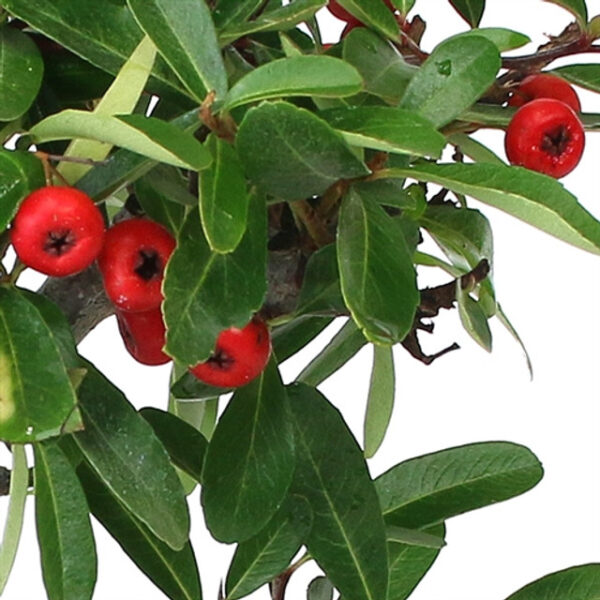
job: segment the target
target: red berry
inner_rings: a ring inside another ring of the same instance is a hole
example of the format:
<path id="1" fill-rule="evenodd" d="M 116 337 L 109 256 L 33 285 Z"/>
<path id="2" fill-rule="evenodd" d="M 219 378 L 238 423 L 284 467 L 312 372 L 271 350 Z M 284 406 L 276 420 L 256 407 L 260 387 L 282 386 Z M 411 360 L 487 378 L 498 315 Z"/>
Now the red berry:
<path id="1" fill-rule="evenodd" d="M 116 310 L 118 327 L 126 347 L 130 354 L 139 362 L 146 365 L 160 365 L 168 362 L 172 359 L 161 350 L 165 344 L 166 329 L 160 307 L 152 310 L 138 313 Z"/>
<path id="2" fill-rule="evenodd" d="M 349 22 L 356 21 L 356 18 L 339 4 L 336 0 L 329 0 L 327 7 L 330 12 L 336 17 L 341 20 Z M 392 3 L 392 0 L 384 0 L 385 3 L 391 11 L 395 11 L 395 8 Z"/>
<path id="3" fill-rule="evenodd" d="M 560 178 L 571 172 L 577 165 L 583 152 L 585 141 L 584 129 L 575 112 L 564 103 L 554 99 L 542 98 L 531 101 L 523 106 L 516 112 L 507 129 L 505 140 L 506 154 L 511 164 L 520 165 L 556 178 Z"/>
<path id="4" fill-rule="evenodd" d="M 25 265 L 47 275 L 61 277 L 75 274 L 87 268 L 96 258 L 102 247 L 105 229 L 102 214 L 88 195 L 74 188 L 55 186 L 48 186 L 34 191 L 21 203 L 11 227 L 10 234 L 12 244 L 18 257 Z"/>
<path id="5" fill-rule="evenodd" d="M 552 98 L 562 101 L 577 112 L 581 112 L 581 105 L 577 94 L 570 84 L 561 78 L 557 76 L 545 73 L 538 73 L 527 77 L 521 82 L 518 88 L 509 99 L 508 104 L 511 106 L 521 106 L 537 98 Z"/>
<path id="6" fill-rule="evenodd" d="M 104 246 L 98 258 L 98 264 L 103 276 L 105 290 L 112 303 L 121 310 L 140 312 L 159 308 L 163 298 L 161 288 L 165 266 L 175 246 L 175 239 L 164 227 L 148 219 L 142 218 L 133 218 L 119 223 L 110 228 L 106 233 Z"/>
<path id="7" fill-rule="evenodd" d="M 238 387 L 247 384 L 263 371 L 269 359 L 271 347 L 269 330 L 262 321 L 255 319 L 241 329 L 232 327 L 221 332 L 218 337 L 213 355 L 206 361 L 190 368 L 192 374 L 205 383 L 220 387 Z"/>

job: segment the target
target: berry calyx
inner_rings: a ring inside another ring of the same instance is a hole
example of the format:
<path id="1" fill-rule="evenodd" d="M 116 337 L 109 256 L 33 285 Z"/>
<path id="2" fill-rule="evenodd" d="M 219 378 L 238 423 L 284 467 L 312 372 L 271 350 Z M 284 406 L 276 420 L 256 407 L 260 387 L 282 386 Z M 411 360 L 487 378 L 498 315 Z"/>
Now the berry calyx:
<path id="1" fill-rule="evenodd" d="M 103 277 L 105 290 L 110 300 L 121 311 L 142 312 L 158 308 L 163 298 L 161 288 L 165 267 L 175 247 L 175 240 L 167 229 L 155 222 L 145 218 L 133 218 L 114 225 L 106 233 L 104 246 L 98 258 L 98 264 Z"/>
<path id="2" fill-rule="evenodd" d="M 233 327 L 223 331 L 219 334 L 212 356 L 206 361 L 190 368 L 190 372 L 200 380 L 210 385 L 221 387 L 237 387 L 245 385 L 258 376 L 265 368 L 269 359 L 271 347 L 269 330 L 263 321 L 254 319 L 242 329 Z"/>
<path id="3" fill-rule="evenodd" d="M 172 359 L 161 350 L 165 346 L 166 330 L 162 313 L 160 307 L 149 311 L 139 312 L 116 311 L 118 327 L 126 348 L 133 358 L 142 364 L 152 366 L 165 364 Z"/>
<path id="4" fill-rule="evenodd" d="M 538 73 L 527 77 L 521 82 L 518 88 L 508 100 L 509 106 L 521 106 L 535 99 L 542 98 L 553 98 L 563 102 L 577 112 L 581 112 L 581 106 L 579 98 L 577 94 L 571 85 L 560 77 L 546 73 Z"/>
<path id="5" fill-rule="evenodd" d="M 101 213 L 89 196 L 77 189 L 64 186 L 47 186 L 34 191 L 28 195 L 21 204 L 13 221 L 10 232 L 11 242 L 18 257 L 27 266 L 47 275 L 58 277 L 73 275 L 87 268 L 97 257 L 102 247 L 105 233 L 104 221 Z"/>
<path id="6" fill-rule="evenodd" d="M 511 164 L 518 165 L 558 178 L 565 176 L 577 166 L 582 155 L 585 143 L 585 136 L 583 126 L 574 111 L 561 101 L 547 98 L 540 98 L 527 103 L 516 112 L 507 129 L 505 139 L 506 154 Z"/>

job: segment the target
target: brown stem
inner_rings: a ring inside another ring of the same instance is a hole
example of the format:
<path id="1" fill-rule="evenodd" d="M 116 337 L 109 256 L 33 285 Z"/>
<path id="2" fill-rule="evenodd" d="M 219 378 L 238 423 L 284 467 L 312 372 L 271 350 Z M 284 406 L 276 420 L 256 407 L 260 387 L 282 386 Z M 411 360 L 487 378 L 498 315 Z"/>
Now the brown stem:
<path id="1" fill-rule="evenodd" d="M 312 239 L 318 247 L 322 247 L 334 241 L 334 237 L 327 229 L 317 213 L 306 199 L 290 202 L 290 207 L 293 213 L 304 226 Z"/>

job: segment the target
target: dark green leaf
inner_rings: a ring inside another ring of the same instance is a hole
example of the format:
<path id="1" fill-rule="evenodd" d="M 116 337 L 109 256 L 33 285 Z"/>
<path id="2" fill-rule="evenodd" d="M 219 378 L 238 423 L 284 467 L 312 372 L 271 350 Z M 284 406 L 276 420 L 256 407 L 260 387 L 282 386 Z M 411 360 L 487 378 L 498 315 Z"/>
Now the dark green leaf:
<path id="1" fill-rule="evenodd" d="M 204 457 L 206 452 L 207 442 L 203 435 L 194 427 L 171 413 L 165 412 L 155 408 L 148 407 L 141 410 L 140 414 L 151 426 L 155 434 L 167 451 L 174 465 L 178 467 L 200 482 Z"/>
<path id="2" fill-rule="evenodd" d="M 460 319 L 464 328 L 474 341 L 490 353 L 492 349 L 492 335 L 488 324 L 487 317 L 480 303 L 471 297 L 468 290 L 462 290 L 460 283 L 457 283 L 457 291 L 456 295 Z"/>
<path id="3" fill-rule="evenodd" d="M 41 161 L 31 153 L 19 151 L 10 151 L 0 148 L 0 231 L 4 231 L 14 216 L 22 199 L 34 190 L 44 186 L 44 175 Z"/>
<path id="4" fill-rule="evenodd" d="M 334 589 L 330 581 L 325 577 L 321 576 L 312 580 L 309 585 L 307 591 L 307 600 L 333 600 Z"/>
<path id="5" fill-rule="evenodd" d="M 233 600 L 244 597 L 271 580 L 284 571 L 298 551 L 310 529 L 312 522 L 312 514 L 309 505 L 303 497 L 291 495 L 265 527 L 253 537 L 241 543 L 236 550 L 227 577 L 227 600 Z"/>
<path id="6" fill-rule="evenodd" d="M 437 127 L 443 126 L 458 116 L 475 102 L 494 82 L 500 66 L 500 59 L 498 49 L 492 42 L 481 36 L 467 34 L 453 37 L 437 46 L 408 85 L 401 104 L 403 108 L 416 111 L 429 120 Z"/>
<path id="7" fill-rule="evenodd" d="M 485 0 L 450 0 L 450 2 L 456 10 L 471 27 L 477 27 L 481 20 L 485 7 Z"/>
<path id="8" fill-rule="evenodd" d="M 229 142 L 212 135 L 207 142 L 206 147 L 213 157 L 213 163 L 210 169 L 205 170 L 200 177 L 200 211 L 204 233 L 212 250 L 223 253 L 231 252 L 237 247 L 246 229 L 249 197 L 243 170 L 235 149 Z"/>
<path id="9" fill-rule="evenodd" d="M 241 327 L 245 326 L 262 304 L 266 289 L 266 213 L 263 196 L 255 196 L 250 202 L 247 230 L 235 251 L 228 254 L 219 254 L 211 251 L 203 235 L 200 220 L 196 211 L 190 212 L 178 237 L 178 245 L 168 264 L 163 286 L 165 297 L 163 308 L 167 325 L 167 351 L 184 365 L 194 365 L 206 359 L 214 349 L 215 341 L 221 331 L 232 326 Z"/>
<path id="10" fill-rule="evenodd" d="M 416 309 L 420 299 L 416 284 L 416 275 L 411 253 L 403 230 L 381 207 L 369 198 L 361 196 L 358 191 L 352 189 L 343 199 L 339 218 L 337 247 L 342 293 L 354 320 L 368 340 L 382 344 L 391 344 L 401 341 L 412 327 Z"/>
<path id="11" fill-rule="evenodd" d="M 313 96 L 331 98 L 350 96 L 360 92 L 362 88 L 362 79 L 357 70 L 349 64 L 337 58 L 322 55 L 318 56 L 305 55 L 275 60 L 260 66 L 243 77 L 232 87 L 225 99 L 225 108 L 229 109 L 247 103 L 286 96 Z"/>
<path id="12" fill-rule="evenodd" d="M 483 36 L 496 45 L 500 53 L 503 52 L 521 47 L 531 42 L 531 39 L 527 36 L 521 33 L 509 29 L 501 28 L 493 28 L 480 28 L 472 29 L 468 34 Z"/>
<path id="13" fill-rule="evenodd" d="M 390 104 L 396 104 L 400 101 L 409 82 L 418 69 L 405 62 L 402 56 L 391 43 L 383 39 L 374 32 L 366 28 L 360 27 L 351 31 L 344 41 L 343 52 L 344 59 L 358 70 L 364 81 L 365 90 L 369 93 L 380 97 Z"/>
<path id="14" fill-rule="evenodd" d="M 339 330 L 329 343 L 302 371 L 298 376 L 297 380 L 312 386 L 317 386 L 345 364 L 349 360 L 366 344 L 366 340 L 364 336 L 352 320 L 348 320 L 344 326 Z"/>
<path id="15" fill-rule="evenodd" d="M 188 371 L 173 383 L 171 390 L 171 394 L 177 399 L 185 400 L 187 399 L 192 400 L 207 401 L 226 393 L 231 390 L 224 388 L 219 388 L 206 384 L 198 379 Z"/>
<path id="16" fill-rule="evenodd" d="M 74 438 L 90 465 L 115 497 L 129 510 L 148 526 L 152 532 L 174 549 L 181 549 L 188 540 L 189 518 L 185 496 L 179 479 L 169 460 L 168 454 L 155 436 L 150 426 L 134 409 L 120 391 L 90 365 L 90 369 L 79 390 L 80 407 L 84 416 L 85 431 L 75 434 Z"/>
<path id="17" fill-rule="evenodd" d="M 377 478 L 375 482 L 386 522 L 406 527 L 418 528 L 437 523 L 450 517 L 513 497 L 530 489 L 538 483 L 543 475 L 542 466 L 534 454 L 525 447 L 506 442 L 487 442 L 453 448 L 411 459 L 393 467 Z"/>
<path id="18" fill-rule="evenodd" d="M 361 451 L 339 412 L 316 390 L 303 384 L 295 384 L 289 388 L 290 403 L 294 417 L 298 464 L 292 491 L 306 497 L 313 511 L 313 526 L 306 540 L 307 549 L 343 597 L 348 600 L 380 600 L 387 595 L 388 571 L 385 532 L 380 506 Z"/>
<path id="19" fill-rule="evenodd" d="M 332 317 L 310 316 L 301 316 L 290 321 L 273 329 L 272 334 L 272 342 L 273 352 L 277 358 L 279 365 L 300 350 L 326 328 L 333 321 Z"/>
<path id="20" fill-rule="evenodd" d="M 127 0 L 128 5 L 141 27 L 152 40 L 163 57 L 195 99 L 202 103 L 207 91 L 215 91 L 218 98 L 224 95 L 227 89 L 227 78 L 210 10 L 204 0 L 178 0 L 174 2 L 167 0 Z"/>
<path id="21" fill-rule="evenodd" d="M 448 141 L 458 147 L 462 153 L 470 158 L 475 162 L 484 162 L 503 165 L 506 164 L 502 159 L 486 146 L 469 135 L 460 133 L 456 133 L 448 136 Z"/>
<path id="22" fill-rule="evenodd" d="M 246 175 L 268 193 L 289 200 L 301 199 L 323 192 L 339 179 L 359 177 L 369 174 L 369 170 L 352 152 L 345 143 L 341 135 L 313 113 L 284 102 L 266 102 L 248 111 L 241 124 L 236 139 L 238 153 L 246 171 Z"/>
<path id="23" fill-rule="evenodd" d="M 557 68 L 550 72 L 561 77 L 574 84 L 596 92 L 600 92 L 600 64 L 575 64 Z"/>
<path id="24" fill-rule="evenodd" d="M 562 600 L 598 600 L 600 596 L 600 564 L 587 564 L 569 568 L 561 571 L 555 572 L 533 582 L 511 595 L 507 600 Z"/>
<path id="25" fill-rule="evenodd" d="M 437 183 L 453 191 L 471 196 L 485 203 L 500 209 L 562 240 L 593 253 L 600 254 L 600 224 L 556 179 L 519 167 L 511 167 L 492 164 L 441 164 L 437 165 L 420 165 L 413 169 L 394 169 L 394 175 Z"/>
<path id="26" fill-rule="evenodd" d="M 241 2 L 238 0 L 217 0 L 212 11 L 212 16 L 216 27 L 222 29 L 244 23 L 262 4 L 264 0 L 245 0 Z"/>
<path id="27" fill-rule="evenodd" d="M 364 436 L 365 456 L 370 459 L 377 451 L 384 439 L 392 414 L 395 395 L 395 378 L 393 352 L 391 347 L 374 345 L 373 365 L 371 375 L 367 407 L 364 424 Z"/>
<path id="28" fill-rule="evenodd" d="M 588 18 L 588 14 L 586 5 L 585 0 L 545 0 L 561 6 L 573 14 L 577 19 L 580 25 L 585 26 L 587 22 Z"/>
<path id="29" fill-rule="evenodd" d="M 49 600 L 85 600 L 91 598 L 96 580 L 96 556 L 95 545 L 85 496 L 69 460 L 56 443 L 52 442 L 34 444 L 35 466 L 35 506 L 37 531 L 40 548 L 44 582 Z"/>
<path id="30" fill-rule="evenodd" d="M 446 143 L 445 137 L 435 130 L 428 120 L 413 112 L 390 107 L 376 106 L 360 106 L 356 107 L 329 110 L 319 114 L 326 121 L 334 128 L 341 132 L 348 143 L 352 145 L 380 150 L 386 152 L 405 153 L 420 156 L 439 157 Z"/>
<path id="31" fill-rule="evenodd" d="M 219 421 L 208 448 L 203 475 L 202 500 L 206 522 L 213 536 L 219 541 L 230 542 L 246 540 L 261 530 L 270 520 L 282 504 L 292 479 L 295 466 L 293 434 L 286 391 L 281 381 L 277 367 L 272 360 L 262 375 L 249 384 L 236 391 Z"/>
<path id="32" fill-rule="evenodd" d="M 40 53 L 36 45 L 28 35 L 12 27 L 2 26 L 0 30 L 0 121 L 11 121 L 23 115 L 29 108 L 37 95 L 41 85 L 44 66 Z"/>
<path id="33" fill-rule="evenodd" d="M 391 525 L 386 526 L 386 534 L 388 543 L 394 543 L 425 548 L 436 549 L 442 548 L 446 543 L 443 538 L 417 529 L 410 529 Z"/>
<path id="34" fill-rule="evenodd" d="M 338 0 L 339 5 L 343 7 L 360 21 L 383 35 L 393 39 L 397 39 L 399 35 L 399 30 L 398 25 L 392 13 L 382 0 Z"/>
<path id="35" fill-rule="evenodd" d="M 83 464 L 78 467 L 77 472 L 83 486 L 92 513 L 116 540 L 139 568 L 172 600 L 201 600 L 202 596 L 198 572 L 192 547 L 189 541 L 178 551 L 174 550 L 156 536 L 140 521 L 122 505 L 102 483 L 88 466 Z"/>
<path id="36" fill-rule="evenodd" d="M 11 443 L 31 442 L 59 435 L 67 423 L 70 431 L 81 427 L 81 419 L 76 407 L 77 399 L 67 371 L 67 367 L 60 353 L 59 343 L 37 307 L 29 301 L 26 295 L 13 288 L 0 287 L 0 439 Z M 44 356 L 44 361 L 40 364 L 39 356 Z"/>

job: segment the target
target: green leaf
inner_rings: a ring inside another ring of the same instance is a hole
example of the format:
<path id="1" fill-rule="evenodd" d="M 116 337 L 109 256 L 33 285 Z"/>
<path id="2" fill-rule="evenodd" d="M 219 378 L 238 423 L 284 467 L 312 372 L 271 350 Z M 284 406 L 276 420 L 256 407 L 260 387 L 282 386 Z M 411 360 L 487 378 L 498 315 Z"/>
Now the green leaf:
<path id="1" fill-rule="evenodd" d="M 464 20 L 472 27 L 478 27 L 482 17 L 485 7 L 485 0 L 450 0 L 451 4 Z"/>
<path id="2" fill-rule="evenodd" d="M 502 159 L 486 146 L 472 137 L 461 133 L 454 133 L 447 138 L 449 142 L 457 146 L 462 153 L 470 158 L 475 162 L 483 162 L 502 165 L 506 164 Z"/>
<path id="3" fill-rule="evenodd" d="M 0 148 L 0 231 L 4 231 L 14 216 L 21 201 L 30 193 L 36 189 L 43 187 L 45 183 L 43 169 L 40 160 L 31 153 L 20 151 L 11 151 Z"/>
<path id="4" fill-rule="evenodd" d="M 446 143 L 445 137 L 435 130 L 429 121 L 414 112 L 390 107 L 376 106 L 359 106 L 347 108 L 329 110 L 320 113 L 320 117 L 326 121 L 335 129 L 341 132 L 348 143 L 352 145 L 380 150 L 385 152 L 404 153 L 420 156 L 439 157 Z"/>
<path id="5" fill-rule="evenodd" d="M 393 5 L 395 6 L 402 15 L 406 16 L 408 12 L 412 9 L 415 3 L 415 0 L 392 0 Z"/>
<path id="6" fill-rule="evenodd" d="M 0 287 L 0 440 L 13 443 L 32 442 L 59 435 L 67 422 L 72 429 L 80 427 L 81 421 L 76 407 L 77 399 L 57 342 L 52 331 L 35 305 L 29 301 L 26 295 L 13 288 Z M 39 359 L 40 355 L 45 358 L 41 369 Z M 32 347 L 37 351 L 32 353 Z"/>
<path id="7" fill-rule="evenodd" d="M 393 411 L 395 392 L 395 378 L 393 352 L 391 347 L 375 345 L 366 414 L 364 424 L 364 435 L 365 457 L 370 458 L 374 456 L 384 439 Z"/>
<path id="8" fill-rule="evenodd" d="M 29 473 L 24 446 L 14 443 L 11 447 L 13 463 L 11 473 L 9 493 L 9 501 L 4 529 L 0 544 L 0 595 L 3 593 L 15 560 L 21 536 L 29 481 Z"/>
<path id="9" fill-rule="evenodd" d="M 523 46 L 531 42 L 531 40 L 527 35 L 505 28 L 475 28 L 465 34 L 467 34 L 483 36 L 496 45 L 499 52 L 503 52 L 515 49 Z"/>
<path id="10" fill-rule="evenodd" d="M 272 329 L 272 342 L 273 352 L 277 358 L 278 363 L 280 364 L 296 353 L 317 336 L 333 321 L 333 317 L 309 316 L 301 316 Z"/>
<path id="11" fill-rule="evenodd" d="M 175 3 L 168 0 L 127 0 L 127 4 L 141 27 L 153 41 L 163 57 L 195 99 L 202 103 L 207 91 L 215 91 L 218 98 L 225 94 L 227 89 L 227 78 L 210 10 L 204 0 L 179 0 Z"/>
<path id="12" fill-rule="evenodd" d="M 210 168 L 203 172 L 200 177 L 199 195 L 200 199 L 200 212 L 203 230 L 211 249 L 216 252 L 225 253 L 233 251 L 241 241 L 246 228 L 249 198 L 245 176 L 235 149 L 229 142 L 215 136 L 210 136 L 205 146 L 213 157 L 213 162 Z"/>
<path id="13" fill-rule="evenodd" d="M 571 83 L 596 92 L 600 92 L 600 64 L 574 64 L 554 69 L 549 72 L 565 79 Z"/>
<path id="14" fill-rule="evenodd" d="M 351 64 L 358 70 L 364 81 L 364 89 L 371 94 L 380 97 L 390 104 L 399 104 L 405 90 L 413 76 L 418 72 L 418 68 L 408 64 L 394 46 L 369 29 L 360 27 L 355 29 L 344 39 L 343 52 L 343 59 Z"/>
<path id="15" fill-rule="evenodd" d="M 169 354 L 185 365 L 194 365 L 208 358 L 214 348 L 215 341 L 221 331 L 232 326 L 241 327 L 245 326 L 262 304 L 266 291 L 266 213 L 263 196 L 255 196 L 250 203 L 247 229 L 236 250 L 228 254 L 213 253 L 203 235 L 197 211 L 190 212 L 178 237 L 178 244 L 167 266 L 163 288 L 165 296 L 163 307 L 167 328 L 167 341 L 166 348 Z"/>
<path id="16" fill-rule="evenodd" d="M 545 1 L 554 3 L 564 8 L 573 14 L 576 18 L 581 26 L 585 28 L 588 18 L 588 14 L 586 5 L 585 0 L 545 0 Z"/>
<path id="17" fill-rule="evenodd" d="M 0 28 L 0 121 L 11 121 L 23 115 L 29 108 L 35 99 L 41 86 L 44 64 L 37 46 L 28 35 L 14 28 L 5 25 Z"/>
<path id="18" fill-rule="evenodd" d="M 413 528 L 418 528 L 441 522 L 450 517 L 516 496 L 530 489 L 539 482 L 543 474 L 541 463 L 528 448 L 507 442 L 488 442 L 467 445 L 448 449 L 409 460 L 397 465 L 378 477 L 375 482 L 386 523 Z"/>
<path id="19" fill-rule="evenodd" d="M 515 328 L 509 320 L 507 316 L 504 312 L 499 302 L 497 305 L 496 315 L 501 323 L 520 346 L 524 354 L 530 377 L 533 381 L 533 365 L 526 347 Z"/>
<path id="20" fill-rule="evenodd" d="M 598 600 L 600 596 L 600 564 L 587 564 L 573 567 L 547 575 L 527 585 L 510 596 L 507 600 L 557 600 L 563 598 L 570 600 Z"/>
<path id="21" fill-rule="evenodd" d="M 360 21 L 385 36 L 394 39 L 399 38 L 399 28 L 393 14 L 382 0 L 338 0 L 339 5 L 343 7 Z"/>
<path id="22" fill-rule="evenodd" d="M 227 593 L 226 600 L 234 600 L 244 597 L 273 579 L 287 568 L 289 564 L 298 551 L 310 529 L 312 522 L 312 515 L 309 504 L 302 496 L 292 496 L 288 497 L 282 506 L 265 527 L 253 537 L 239 544 L 234 555 L 227 577 L 226 589 Z"/>
<path id="23" fill-rule="evenodd" d="M 441 537 L 416 529 L 411 529 L 390 525 L 386 526 L 387 541 L 393 543 L 419 547 L 423 548 L 440 549 L 446 544 L 445 540 Z"/>
<path id="24" fill-rule="evenodd" d="M 187 473 L 201 483 L 202 468 L 207 446 L 207 442 L 203 435 L 194 427 L 185 421 L 170 413 L 154 408 L 148 407 L 140 410 L 140 415 L 149 423 L 157 437 L 168 453 L 173 464 Z"/>
<path id="25" fill-rule="evenodd" d="M 307 549 L 343 597 L 349 600 L 380 600 L 387 596 L 388 572 L 385 530 L 378 499 L 368 472 L 362 452 L 340 414 L 318 391 L 303 384 L 295 384 L 289 388 L 290 403 L 294 418 L 298 462 L 292 492 L 300 494 L 308 500 L 313 512 L 313 526 L 306 540 Z"/>
<path id="26" fill-rule="evenodd" d="M 250 18 L 253 14 L 262 4 L 262 0 L 246 0 L 242 2 L 238 0 L 217 0 L 214 4 L 212 15 L 215 25 L 219 29 L 223 29 L 229 26 L 234 26 L 243 23 Z"/>
<path id="27" fill-rule="evenodd" d="M 402 228 L 377 204 L 369 198 L 362 196 L 352 188 L 342 201 L 338 226 L 338 264 L 343 296 L 354 320 L 368 340 L 380 344 L 391 344 L 401 341 L 411 329 L 418 303 L 420 299 L 416 284 L 416 275 L 411 253 Z"/>
<path id="28" fill-rule="evenodd" d="M 222 388 L 208 385 L 198 379 L 187 370 L 181 377 L 174 382 L 171 388 L 171 394 L 178 400 L 197 400 L 202 402 L 209 401 L 217 397 L 230 391 L 226 388 Z"/>
<path id="29" fill-rule="evenodd" d="M 225 542 L 244 541 L 259 532 L 270 520 L 280 507 L 286 495 L 293 476 L 295 465 L 293 435 L 287 395 L 276 366 L 273 360 L 261 375 L 252 382 L 236 391 L 220 419 L 208 447 L 203 474 L 202 501 L 206 523 L 212 534 L 217 540 Z"/>
<path id="30" fill-rule="evenodd" d="M 356 69 L 341 59 L 324 55 L 316 56 L 307 55 L 279 59 L 263 64 L 244 76 L 231 88 L 224 101 L 224 108 L 228 110 L 247 103 L 286 96 L 313 96 L 331 98 L 350 96 L 362 91 L 362 78 Z"/>
<path id="31" fill-rule="evenodd" d="M 447 124 L 472 105 L 494 82 L 501 64 L 498 48 L 494 44 L 482 36 L 468 34 L 455 36 L 438 45 L 408 85 L 401 103 L 402 108 L 416 111 L 429 120 L 437 127 Z"/>
<path id="32" fill-rule="evenodd" d="M 491 353 L 492 347 L 492 335 L 488 323 L 487 317 L 480 303 L 471 297 L 468 289 L 463 290 L 459 280 L 456 287 L 456 297 L 458 306 L 458 310 L 461 322 L 464 328 L 474 341 L 487 351 Z"/>
<path id="33" fill-rule="evenodd" d="M 80 407 L 84 417 L 85 430 L 75 435 L 74 439 L 92 468 L 111 492 L 129 510 L 148 526 L 152 532 L 174 549 L 181 549 L 188 540 L 189 518 L 185 496 L 178 477 L 169 460 L 167 453 L 154 434 L 151 427 L 134 409 L 120 391 L 90 365 L 90 369 L 79 390 Z"/>
<path id="34" fill-rule="evenodd" d="M 352 320 L 348 320 L 344 326 L 338 331 L 328 344 L 302 371 L 298 376 L 297 380 L 312 386 L 317 386 L 339 369 L 359 351 L 367 342 L 363 335 Z"/>
<path id="35" fill-rule="evenodd" d="M 86 499 L 72 466 L 67 457 L 55 442 L 45 442 L 34 445 L 35 467 L 36 526 L 40 548 L 44 582 L 49 600 L 84 600 L 92 597 L 96 579 L 97 564 L 94 538 L 88 513 Z"/>
<path id="36" fill-rule="evenodd" d="M 122 505 L 102 483 L 90 468 L 83 464 L 78 467 L 77 472 L 84 489 L 90 509 L 96 518 L 109 532 L 138 567 L 172 600 L 201 600 L 202 596 L 198 572 L 194 553 L 189 541 L 179 550 L 174 550 L 156 536 L 139 520 Z"/>
<path id="37" fill-rule="evenodd" d="M 330 581 L 325 577 L 321 576 L 312 580 L 309 585 L 307 591 L 307 600 L 333 600 L 334 589 Z"/>
<path id="38" fill-rule="evenodd" d="M 439 184 L 453 191 L 467 195 L 504 211 L 566 242 L 593 253 L 600 254 L 600 224 L 556 179 L 519 167 L 512 167 L 489 164 L 445 164 L 423 165 L 409 169 L 394 169 L 387 173 L 402 177 L 411 177 L 420 181 L 427 181 Z"/>
<path id="39" fill-rule="evenodd" d="M 238 131 L 236 140 L 238 152 L 247 176 L 268 193 L 289 200 L 297 200 L 321 193 L 338 180 L 364 176 L 370 171 L 352 152 L 345 143 L 341 135 L 313 113 L 284 102 L 265 102 L 246 113 Z"/>

